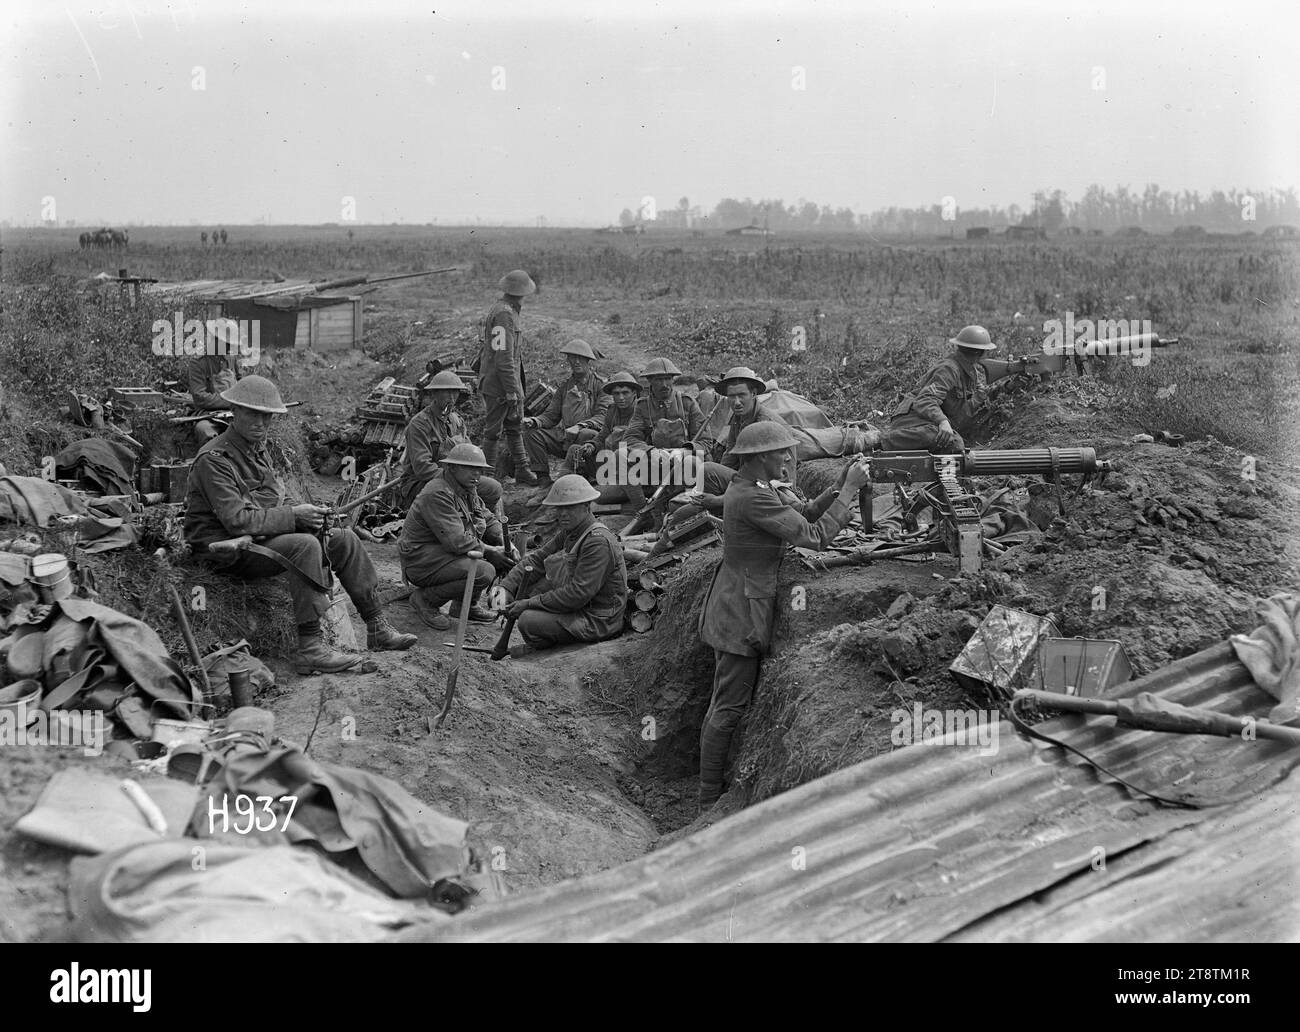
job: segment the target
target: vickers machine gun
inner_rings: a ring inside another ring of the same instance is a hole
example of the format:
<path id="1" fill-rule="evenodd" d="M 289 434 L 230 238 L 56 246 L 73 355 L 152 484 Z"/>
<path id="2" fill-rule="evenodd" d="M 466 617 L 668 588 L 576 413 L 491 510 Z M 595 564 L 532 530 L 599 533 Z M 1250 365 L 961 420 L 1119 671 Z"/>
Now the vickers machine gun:
<path id="1" fill-rule="evenodd" d="M 958 478 L 978 476 L 1037 475 L 1056 482 L 1062 473 L 1081 474 L 1084 480 L 1110 472 L 1111 463 L 1098 459 L 1092 448 L 1039 449 L 994 451 L 967 451 L 961 454 L 937 455 L 922 451 L 874 452 L 866 461 L 871 481 L 863 488 L 863 498 L 869 499 L 874 482 L 893 482 L 897 499 L 913 521 L 918 510 L 928 505 L 934 509 L 940 537 L 950 554 L 958 558 L 961 573 L 979 572 L 984 550 L 978 497 L 962 487 Z M 869 503 L 862 508 L 863 530 L 869 534 L 873 529 L 871 507 Z M 937 491 L 928 490 L 928 485 L 937 485 Z"/>
<path id="2" fill-rule="evenodd" d="M 1067 341 L 1058 346 L 1046 347 L 1023 358 L 1010 360 L 984 359 L 980 361 L 990 384 L 1009 376 L 1018 375 L 1036 375 L 1043 376 L 1064 372 L 1068 362 L 1073 361 L 1078 371 L 1082 371 L 1082 363 L 1087 358 L 1112 355 L 1139 356 L 1154 348 L 1161 348 L 1181 343 L 1178 338 L 1163 338 L 1154 333 L 1147 333 L 1074 342 L 1074 329 L 1071 325 L 1067 330 Z"/>

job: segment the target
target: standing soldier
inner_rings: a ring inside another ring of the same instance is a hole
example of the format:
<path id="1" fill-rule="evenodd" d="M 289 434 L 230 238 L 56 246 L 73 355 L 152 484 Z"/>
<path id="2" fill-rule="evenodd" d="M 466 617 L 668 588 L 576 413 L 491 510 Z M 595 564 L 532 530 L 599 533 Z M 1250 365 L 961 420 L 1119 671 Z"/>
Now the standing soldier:
<path id="1" fill-rule="evenodd" d="M 523 406 L 526 382 L 523 365 L 522 298 L 535 292 L 535 285 L 526 272 L 514 269 L 501 279 L 499 286 L 503 294 L 487 313 L 477 370 L 480 376 L 480 391 L 488 407 L 482 431 L 482 445 L 488 466 L 497 466 L 499 441 L 504 431 L 509 453 L 514 461 L 516 482 L 535 486 L 537 479 L 531 472 L 522 434 Z"/>
<path id="2" fill-rule="evenodd" d="M 698 626 L 702 641 L 714 649 L 716 665 L 711 701 L 701 729 L 699 803 L 703 812 L 721 796 L 723 777 L 732 737 L 750 701 L 763 655 L 770 650 L 775 623 L 779 572 L 786 545 L 823 550 L 849 521 L 859 490 L 868 482 L 868 473 L 859 462 L 847 463 L 837 490 L 829 488 L 811 502 L 789 504 L 770 484 L 792 460 L 797 439 L 784 423 L 759 422 L 742 429 L 729 450 L 742 464 L 725 492 L 722 560 L 705 597 Z"/>
<path id="3" fill-rule="evenodd" d="M 468 576 L 473 572 L 476 586 L 467 619 L 491 623 L 496 615 L 478 606 L 477 598 L 492 581 L 497 566 L 506 571 L 512 566 L 505 554 L 502 524 L 485 506 L 476 489 L 484 472 L 489 468 L 480 449 L 469 443 L 456 444 L 440 461 L 441 471 L 424 486 L 405 519 L 398 547 L 404 576 L 416 588 L 411 601 L 422 621 L 436 629 L 449 629 L 452 620 L 440 613 L 441 605 L 454 600 L 453 618 L 458 612 Z M 485 558 L 475 560 L 468 553 L 480 550 Z"/>
<path id="4" fill-rule="evenodd" d="M 659 449 L 686 448 L 700 433 L 706 421 L 695 400 L 674 386 L 675 378 L 682 373 L 669 359 L 655 358 L 648 364 L 642 374 L 649 382 L 649 395 L 639 398 L 625 437 L 629 452 L 649 453 Z M 628 501 L 640 510 L 645 504 L 644 485 L 626 485 Z M 652 460 L 648 464 L 649 468 L 660 470 L 667 468 L 667 464 Z M 656 524 L 662 519 L 662 507 L 655 514 Z"/>
<path id="5" fill-rule="evenodd" d="M 939 454 L 960 453 L 966 449 L 963 436 L 972 430 L 976 413 L 983 404 L 984 396 L 976 368 L 984 354 L 997 348 L 986 329 L 975 324 L 964 328 L 947 342 L 957 350 L 926 372 L 916 390 L 901 401 L 892 413 L 890 427 L 882 436 L 880 447 L 889 451 L 923 449 Z"/>
<path id="6" fill-rule="evenodd" d="M 258 375 L 247 376 L 221 395 L 234 411 L 230 428 L 200 449 L 189 475 L 184 536 L 196 554 L 204 554 L 219 571 L 243 579 L 265 578 L 287 572 L 298 629 L 298 649 L 293 662 L 298 674 L 343 672 L 358 667 L 362 657 L 334 651 L 323 642 L 320 621 L 331 605 L 328 571 L 331 567 L 366 623 L 369 649 L 406 650 L 418 640 L 415 635 L 399 633 L 385 619 L 379 597 L 377 574 L 358 537 L 348 528 L 324 529 L 328 509 L 312 504 L 291 502 L 265 448 L 273 415 L 288 412 L 274 383 Z M 211 544 L 245 538 L 240 550 L 211 549 Z"/>
<path id="7" fill-rule="evenodd" d="M 539 416 L 524 416 L 525 444 L 531 470 L 539 484 L 550 485 L 551 481 L 548 455 L 564 457 L 566 453 L 566 440 L 575 439 L 584 431 L 594 431 L 603 424 L 606 410 L 610 403 L 610 396 L 602 392 L 604 381 L 591 367 L 597 355 L 585 340 L 575 339 L 559 349 L 567 358 L 571 373 L 558 387 L 546 411 Z"/>
<path id="8" fill-rule="evenodd" d="M 466 421 L 456 410 L 457 400 L 470 389 L 453 371 L 445 370 L 433 376 L 426 386 L 431 401 L 408 423 L 405 433 L 405 453 L 399 473 L 407 479 L 398 498 L 400 508 L 409 509 L 424 486 L 441 472 L 440 461 L 448 455 L 455 445 L 470 442 Z M 503 495 L 500 482 L 483 475 L 476 486 L 479 495 L 489 510 L 496 511 Z"/>
<path id="9" fill-rule="evenodd" d="M 590 510 L 599 493 L 579 475 L 571 474 L 557 479 L 542 504 L 555 508 L 558 531 L 543 547 L 527 553 L 501 583 L 508 606 L 507 615 L 516 617 L 527 648 L 511 650 L 513 655 L 575 642 L 593 642 L 615 637 L 622 631 L 627 595 L 627 580 L 622 548 L 615 536 Z M 543 569 L 544 578 L 525 593 L 525 569 Z"/>

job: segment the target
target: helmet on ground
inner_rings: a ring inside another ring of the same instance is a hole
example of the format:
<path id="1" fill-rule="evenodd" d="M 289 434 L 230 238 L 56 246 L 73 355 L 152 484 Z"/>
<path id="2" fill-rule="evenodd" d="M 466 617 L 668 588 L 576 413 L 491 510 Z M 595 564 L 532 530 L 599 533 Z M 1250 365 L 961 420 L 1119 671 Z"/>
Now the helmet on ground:
<path id="1" fill-rule="evenodd" d="M 425 391 L 446 390 L 468 391 L 469 387 L 465 384 L 455 372 L 448 370 L 443 370 L 434 375 L 424 386 Z"/>
<path id="2" fill-rule="evenodd" d="M 753 423 L 741 430 L 731 450 L 733 455 L 755 455 L 795 447 L 797 443 L 795 436 L 785 423 L 764 421 Z"/>
<path id="3" fill-rule="evenodd" d="M 755 394 L 763 394 L 768 392 L 767 384 L 751 369 L 747 367 L 734 367 L 724 374 L 719 384 L 725 390 L 726 385 L 733 382 L 747 382 Z"/>
<path id="4" fill-rule="evenodd" d="M 488 471 L 493 468 L 486 461 L 484 453 L 480 448 L 468 443 L 457 443 L 447 455 L 438 461 L 444 465 L 456 465 L 480 468 Z"/>
<path id="5" fill-rule="evenodd" d="M 681 371 L 670 360 L 663 358 L 655 358 L 649 362 L 641 374 L 646 377 L 663 376 L 676 376 L 681 375 Z"/>
<path id="6" fill-rule="evenodd" d="M 541 504 L 548 506 L 568 506 L 592 502 L 599 498 L 600 492 L 579 474 L 568 474 L 557 479 Z"/>
<path id="7" fill-rule="evenodd" d="M 602 393 L 611 394 L 614 388 L 620 386 L 630 387 L 639 395 L 643 389 L 639 381 L 626 371 L 619 371 L 616 375 L 606 382 L 601 389 Z"/>
<path id="8" fill-rule="evenodd" d="M 240 379 L 234 386 L 221 393 L 220 397 L 233 405 L 258 411 L 279 414 L 288 413 L 276 385 L 264 377 L 254 374 Z"/>
<path id="9" fill-rule="evenodd" d="M 563 346 L 559 349 L 561 354 L 571 354 L 594 360 L 598 357 L 590 344 L 584 340 L 580 339 L 574 339 Z"/>
<path id="10" fill-rule="evenodd" d="M 525 270 L 513 270 L 505 275 L 499 282 L 498 287 L 505 294 L 522 297 L 535 293 L 536 287 L 533 281 Z"/>
<path id="11" fill-rule="evenodd" d="M 948 343 L 955 346 L 989 351 L 997 349 L 997 345 L 991 341 L 990 333 L 983 327 L 976 325 L 965 326 L 955 337 L 949 339 Z"/>

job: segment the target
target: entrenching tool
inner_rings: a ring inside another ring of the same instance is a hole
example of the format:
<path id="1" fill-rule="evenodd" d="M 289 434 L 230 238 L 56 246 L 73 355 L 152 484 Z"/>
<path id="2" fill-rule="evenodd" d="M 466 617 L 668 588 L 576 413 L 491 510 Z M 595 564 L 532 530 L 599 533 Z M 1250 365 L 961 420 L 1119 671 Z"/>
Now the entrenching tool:
<path id="1" fill-rule="evenodd" d="M 479 550 L 472 550 L 466 554 L 473 561 L 463 595 L 458 620 L 454 655 L 451 669 L 448 675 L 444 700 L 441 710 L 434 722 L 433 728 L 440 727 L 450 710 L 453 702 L 457 683 L 460 661 L 463 650 L 472 598 L 473 598 L 477 568 L 477 560 L 483 559 L 483 552 Z"/>

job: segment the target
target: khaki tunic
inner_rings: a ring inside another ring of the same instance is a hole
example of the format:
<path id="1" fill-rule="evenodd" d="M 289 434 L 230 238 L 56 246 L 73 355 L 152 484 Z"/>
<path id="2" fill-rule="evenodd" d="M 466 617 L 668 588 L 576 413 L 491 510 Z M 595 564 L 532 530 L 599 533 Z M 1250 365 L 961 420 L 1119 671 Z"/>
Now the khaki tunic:
<path id="1" fill-rule="evenodd" d="M 628 592 L 626 569 L 621 546 L 612 531 L 597 521 L 584 536 L 586 529 L 557 533 L 541 547 L 527 553 L 501 583 L 505 591 L 515 598 L 522 579 L 524 565 L 547 569 L 547 589 L 533 596 L 541 609 L 554 613 L 567 613 L 582 617 L 580 625 L 566 625 L 575 636 L 587 640 L 599 640 L 614 636 L 621 631 Z M 552 577 L 558 566 L 564 567 L 558 587 Z"/>
<path id="2" fill-rule="evenodd" d="M 486 543 L 499 545 L 503 543 L 501 523 L 485 506 L 476 490 L 463 488 L 441 471 L 420 492 L 405 518 L 399 542 L 399 554 L 404 573 L 413 584 L 426 584 L 445 566 Z"/>
<path id="3" fill-rule="evenodd" d="M 524 343 L 521 312 L 505 300 L 498 300 L 489 311 L 485 321 L 479 360 L 480 393 L 489 397 L 504 397 L 512 394 L 524 398 L 525 377 L 523 372 L 524 354 Z M 498 327 L 501 331 L 501 348 L 493 347 Z"/>
<path id="4" fill-rule="evenodd" d="M 891 415 L 890 429 L 901 429 L 923 426 L 936 426 L 946 418 L 957 433 L 963 435 L 971 429 L 975 415 L 984 402 L 984 393 L 979 384 L 974 362 L 957 353 L 947 357 L 926 372 L 916 390 L 900 402 Z"/>
<path id="5" fill-rule="evenodd" d="M 203 446 L 197 454 L 189 474 L 184 532 L 186 540 L 200 552 L 213 542 L 249 534 L 256 538 L 295 533 L 296 522 L 292 509 L 295 502 L 288 498 L 285 486 L 276 473 L 264 447 L 258 448 L 231 428 Z"/>
<path id="6" fill-rule="evenodd" d="M 850 519 L 850 511 L 838 498 L 835 489 L 828 489 L 810 503 L 787 504 L 765 481 L 756 481 L 739 472 L 724 494 L 723 555 L 702 606 L 698 629 L 703 642 L 716 650 L 742 656 L 764 655 L 770 649 L 775 625 L 778 577 L 786 545 L 823 550 Z"/>

